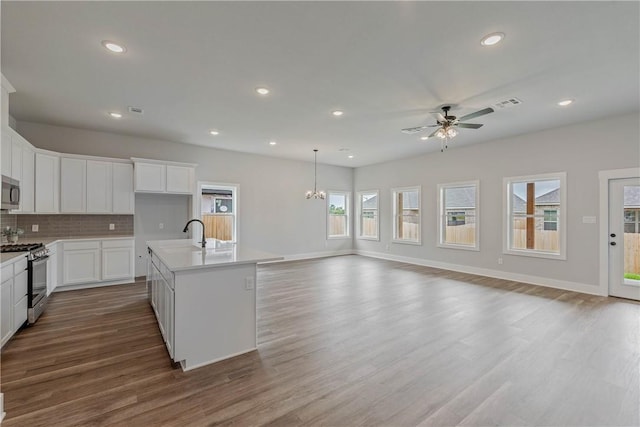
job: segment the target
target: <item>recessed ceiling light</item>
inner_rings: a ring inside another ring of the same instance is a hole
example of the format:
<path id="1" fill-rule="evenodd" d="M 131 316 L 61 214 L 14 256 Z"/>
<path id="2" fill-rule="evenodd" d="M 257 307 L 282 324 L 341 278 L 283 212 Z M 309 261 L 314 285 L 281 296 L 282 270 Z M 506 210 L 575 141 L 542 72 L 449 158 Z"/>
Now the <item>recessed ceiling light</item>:
<path id="1" fill-rule="evenodd" d="M 208 132 L 212 135 L 220 135 L 220 132 L 214 129 L 213 129 Z"/>
<path id="2" fill-rule="evenodd" d="M 113 112 L 109 112 L 109 116 L 113 117 L 111 118 L 115 118 L 117 119 L 122 118 L 122 114 L 121 113 Z"/>
<path id="3" fill-rule="evenodd" d="M 126 52 L 126 48 L 124 46 L 111 41 L 105 40 L 103 40 L 102 43 L 103 47 L 114 53 L 122 53 Z"/>
<path id="4" fill-rule="evenodd" d="M 501 32 L 495 32 L 497 33 L 493 33 L 486 35 L 483 39 L 482 37 L 481 44 L 484 46 L 491 46 L 496 44 L 500 42 L 505 38 L 505 34 Z"/>
<path id="5" fill-rule="evenodd" d="M 428 140 L 430 138 L 427 136 L 422 136 L 420 139 L 424 141 L 424 140 Z"/>
<path id="6" fill-rule="evenodd" d="M 557 104 L 560 106 L 564 107 L 569 105 L 573 103 L 573 100 L 571 99 L 567 99 L 565 100 L 559 101 Z"/>
<path id="7" fill-rule="evenodd" d="M 343 111 L 339 110 L 335 110 L 331 113 L 335 116 L 338 117 L 343 115 L 344 113 Z"/>
<path id="8" fill-rule="evenodd" d="M 258 94 L 262 95 L 266 95 L 270 93 L 270 90 L 264 87 L 259 87 L 255 89 Z"/>
<path id="9" fill-rule="evenodd" d="M 353 159 L 354 157 L 354 155 L 349 155 L 348 157 L 349 159 Z"/>
<path id="10" fill-rule="evenodd" d="M 273 146 L 277 144 L 276 141 L 271 141 L 270 140 L 269 145 Z"/>

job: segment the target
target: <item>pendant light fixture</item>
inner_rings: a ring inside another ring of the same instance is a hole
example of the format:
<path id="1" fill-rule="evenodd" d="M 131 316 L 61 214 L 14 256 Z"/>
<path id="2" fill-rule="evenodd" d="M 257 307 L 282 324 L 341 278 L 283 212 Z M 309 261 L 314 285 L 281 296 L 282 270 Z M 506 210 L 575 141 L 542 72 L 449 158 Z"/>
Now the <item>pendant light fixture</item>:
<path id="1" fill-rule="evenodd" d="M 317 192 L 317 155 L 318 149 L 314 149 L 314 190 L 312 191 L 307 191 L 306 194 L 306 199 L 325 199 L 326 195 L 325 192 L 321 191 Z"/>

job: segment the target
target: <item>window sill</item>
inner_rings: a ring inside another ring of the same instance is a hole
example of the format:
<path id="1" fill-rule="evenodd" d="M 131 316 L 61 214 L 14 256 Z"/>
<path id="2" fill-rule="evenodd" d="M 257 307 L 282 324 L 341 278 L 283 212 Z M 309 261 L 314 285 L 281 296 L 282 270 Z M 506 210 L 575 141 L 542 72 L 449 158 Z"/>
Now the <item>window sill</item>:
<path id="1" fill-rule="evenodd" d="M 453 249 L 470 251 L 474 251 L 479 252 L 480 250 L 478 246 L 461 245 L 449 244 L 437 244 L 437 247 L 447 249 Z"/>
<path id="2" fill-rule="evenodd" d="M 347 235 L 341 235 L 339 236 L 327 236 L 327 240 L 340 240 L 351 239 L 351 237 Z"/>
<path id="3" fill-rule="evenodd" d="M 550 259 L 559 260 L 566 260 L 566 255 L 561 253 L 560 254 L 547 252 L 528 250 L 515 250 L 512 249 L 508 250 L 503 250 L 503 254 L 521 256 L 529 257 Z"/>
<path id="4" fill-rule="evenodd" d="M 403 244 L 420 246 L 422 245 L 421 241 L 417 241 L 403 240 L 392 239 L 391 243 Z"/>
<path id="5" fill-rule="evenodd" d="M 380 241 L 380 238 L 378 237 L 360 237 L 360 236 L 356 238 L 359 240 L 363 240 L 376 241 Z"/>

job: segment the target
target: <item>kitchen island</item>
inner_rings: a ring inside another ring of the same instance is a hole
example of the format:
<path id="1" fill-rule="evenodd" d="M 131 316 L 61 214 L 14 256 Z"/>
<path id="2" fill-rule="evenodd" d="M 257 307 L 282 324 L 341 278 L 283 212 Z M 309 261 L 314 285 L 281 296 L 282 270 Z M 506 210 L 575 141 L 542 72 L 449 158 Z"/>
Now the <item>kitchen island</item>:
<path id="1" fill-rule="evenodd" d="M 206 249 L 194 245 L 191 239 L 147 241 L 148 254 L 147 285 L 149 300 L 158 321 L 160 330 L 172 360 L 179 363 L 184 371 L 212 363 L 257 349 L 256 324 L 256 263 L 284 259 L 269 253 L 215 240 L 208 240 Z"/>

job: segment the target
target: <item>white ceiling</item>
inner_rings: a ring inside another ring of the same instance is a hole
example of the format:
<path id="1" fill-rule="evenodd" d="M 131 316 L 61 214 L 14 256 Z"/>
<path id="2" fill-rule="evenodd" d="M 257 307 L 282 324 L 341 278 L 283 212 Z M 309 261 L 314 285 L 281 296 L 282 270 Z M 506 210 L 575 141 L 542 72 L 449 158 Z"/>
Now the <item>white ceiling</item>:
<path id="1" fill-rule="evenodd" d="M 524 104 L 472 120 L 485 125 L 479 130 L 463 129 L 450 148 L 639 110 L 640 40 L 639 2 L 168 2 L 1 2 L 2 72 L 18 91 L 11 95 L 10 112 L 16 119 L 149 137 L 227 149 L 312 161 L 312 148 L 319 148 L 318 162 L 346 166 L 362 166 L 440 149 L 438 142 L 400 133 L 401 128 L 436 123 L 428 112 L 449 103 L 459 106 L 452 113 L 460 116 L 515 96 Z M 497 31 L 507 33 L 504 42 L 490 48 L 479 45 L 483 35 Z M 100 46 L 104 39 L 122 42 L 129 49 L 125 55 L 113 55 Z M 253 90 L 261 84 L 271 89 L 271 94 L 262 98 Z M 126 112 L 128 106 L 143 107 L 144 116 L 134 116 Z M 557 107 L 556 102 L 569 97 L 576 100 L 569 108 Z M 124 112 L 121 120 L 108 118 L 108 111 Z M 344 117 L 336 118 L 329 113 L 336 108 L 345 111 Z M 207 131 L 219 128 L 220 136 L 212 137 Z"/>

